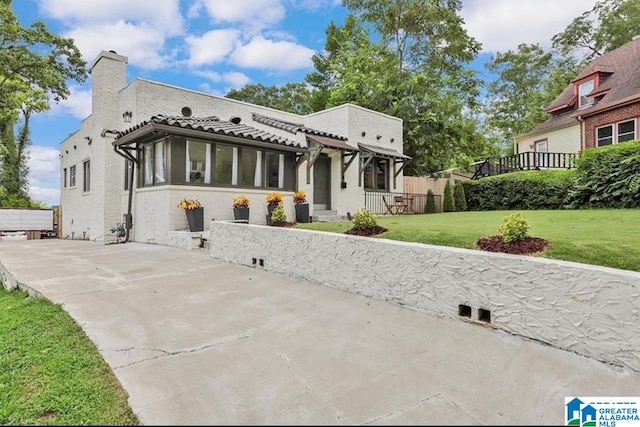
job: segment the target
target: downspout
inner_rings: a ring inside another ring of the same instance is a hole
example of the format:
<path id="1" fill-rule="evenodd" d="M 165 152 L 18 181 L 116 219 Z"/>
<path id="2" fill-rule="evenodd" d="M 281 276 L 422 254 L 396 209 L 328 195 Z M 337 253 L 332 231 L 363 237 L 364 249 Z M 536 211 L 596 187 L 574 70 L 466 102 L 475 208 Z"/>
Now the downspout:
<path id="1" fill-rule="evenodd" d="M 128 243 L 130 236 L 130 231 L 132 224 L 132 212 L 132 202 L 134 183 L 134 175 L 135 167 L 137 163 L 136 159 L 131 154 L 126 151 L 120 151 L 119 146 L 116 144 L 113 145 L 114 152 L 127 160 L 132 162 L 132 166 L 129 175 L 129 188 L 127 210 L 126 218 L 125 223 L 125 239 L 121 243 Z"/>

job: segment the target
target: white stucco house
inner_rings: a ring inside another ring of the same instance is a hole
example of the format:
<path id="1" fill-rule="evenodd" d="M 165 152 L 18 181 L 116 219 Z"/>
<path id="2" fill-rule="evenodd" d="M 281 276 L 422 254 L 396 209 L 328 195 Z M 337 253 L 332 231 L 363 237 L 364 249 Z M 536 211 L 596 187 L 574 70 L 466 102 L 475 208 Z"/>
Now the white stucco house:
<path id="1" fill-rule="evenodd" d="M 186 214 L 176 206 L 181 199 L 198 199 L 203 206 L 206 228 L 211 220 L 233 219 L 232 200 L 242 194 L 251 200 L 249 223 L 265 224 L 267 212 L 266 195 L 277 190 L 285 196 L 284 208 L 288 218 L 294 218 L 293 194 L 298 190 L 306 190 L 312 215 L 345 216 L 365 206 L 365 193 L 402 191 L 402 169 L 410 158 L 403 154 L 403 124 L 401 119 L 349 104 L 302 116 L 144 79 L 127 82 L 127 58 L 112 51 L 101 51 L 91 68 L 92 86 L 92 110 L 78 130 L 61 143 L 61 237 L 66 238 L 84 238 L 95 241 L 115 240 L 114 228 L 130 219 L 127 240 L 165 244 L 170 232 L 188 229 Z"/>

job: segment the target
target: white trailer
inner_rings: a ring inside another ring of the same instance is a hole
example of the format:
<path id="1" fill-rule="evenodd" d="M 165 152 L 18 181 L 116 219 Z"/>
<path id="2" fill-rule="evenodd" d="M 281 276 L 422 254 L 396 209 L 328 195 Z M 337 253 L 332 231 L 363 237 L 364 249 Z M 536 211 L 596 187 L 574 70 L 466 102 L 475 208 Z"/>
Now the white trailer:
<path id="1" fill-rule="evenodd" d="M 54 209 L 37 209 L 15 208 L 0 208 L 0 236 L 4 236 L 8 238 L 17 235 L 11 233 L 24 232 L 28 235 L 38 238 L 46 236 L 54 236 Z M 39 236 L 34 232 L 40 232 Z"/>

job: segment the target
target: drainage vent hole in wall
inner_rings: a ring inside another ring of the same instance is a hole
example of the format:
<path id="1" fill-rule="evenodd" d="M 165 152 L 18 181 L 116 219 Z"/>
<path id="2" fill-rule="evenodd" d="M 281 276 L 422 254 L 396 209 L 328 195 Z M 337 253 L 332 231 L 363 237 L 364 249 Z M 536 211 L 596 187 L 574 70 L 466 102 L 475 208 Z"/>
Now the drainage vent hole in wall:
<path id="1" fill-rule="evenodd" d="M 464 305 L 462 304 L 458 306 L 458 312 L 459 316 L 470 318 L 471 318 L 472 311 L 470 306 Z"/>
<path id="2" fill-rule="evenodd" d="M 262 267 L 264 267 L 264 259 L 259 259 L 259 265 Z"/>
<path id="3" fill-rule="evenodd" d="M 491 314 L 490 310 L 488 310 L 480 308 L 478 311 L 478 319 L 481 321 L 489 323 L 491 322 Z"/>
<path id="4" fill-rule="evenodd" d="M 255 265 L 257 264 L 257 260 L 256 258 L 252 258 L 252 265 L 256 266 Z"/>

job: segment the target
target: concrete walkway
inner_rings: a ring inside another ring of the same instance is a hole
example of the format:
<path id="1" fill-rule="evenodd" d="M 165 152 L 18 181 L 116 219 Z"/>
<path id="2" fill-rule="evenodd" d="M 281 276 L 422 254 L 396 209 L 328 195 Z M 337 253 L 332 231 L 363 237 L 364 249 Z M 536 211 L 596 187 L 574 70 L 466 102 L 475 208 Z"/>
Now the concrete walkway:
<path id="1" fill-rule="evenodd" d="M 96 344 L 129 395 L 129 402 L 144 424 L 492 424 L 564 424 L 564 396 L 640 396 L 640 374 L 615 367 L 474 324 L 437 318 L 388 303 L 259 270 L 223 263 L 203 253 L 136 243 L 109 245 L 77 241 L 45 240 L 0 243 L 0 262 L 19 281 L 65 307 Z"/>

